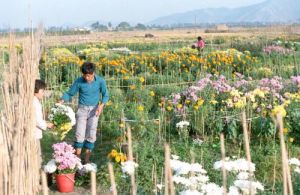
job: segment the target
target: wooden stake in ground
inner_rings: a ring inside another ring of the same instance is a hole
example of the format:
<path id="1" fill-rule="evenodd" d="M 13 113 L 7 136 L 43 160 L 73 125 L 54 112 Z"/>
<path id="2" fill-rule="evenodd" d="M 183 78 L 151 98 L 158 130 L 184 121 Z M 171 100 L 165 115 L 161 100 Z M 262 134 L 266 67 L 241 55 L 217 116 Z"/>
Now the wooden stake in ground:
<path id="1" fill-rule="evenodd" d="M 288 164 L 288 159 L 287 152 L 285 144 L 283 129 L 283 119 L 279 112 L 278 114 L 277 112 L 276 118 L 277 124 L 278 124 L 280 140 L 281 149 L 282 165 L 283 179 L 283 183 L 284 195 L 291 194 L 289 195 L 293 195 L 293 190 L 291 178 L 289 165 Z"/>
<path id="2" fill-rule="evenodd" d="M 113 169 L 113 167 L 111 163 L 108 163 L 108 167 L 110 176 L 111 185 L 112 189 L 112 193 L 113 195 L 117 195 L 117 190 L 115 180 Z"/>
<path id="3" fill-rule="evenodd" d="M 42 183 L 43 195 L 48 195 L 48 189 L 47 180 L 46 173 L 42 170 L 41 169 L 41 173 Z"/>
<path id="4" fill-rule="evenodd" d="M 227 193 L 227 183 L 226 170 L 224 166 L 222 166 L 222 170 L 223 184 L 223 191 L 224 189 L 223 194 L 226 195 Z M 224 134 L 222 133 L 220 134 L 221 146 L 221 152 L 222 162 L 225 162 L 225 149 Z"/>
<path id="5" fill-rule="evenodd" d="M 167 195 L 169 194 L 169 190 L 171 195 L 175 195 L 175 190 L 172 177 L 172 173 L 170 165 L 170 148 L 168 144 L 165 144 L 165 195 Z"/>
<path id="6" fill-rule="evenodd" d="M 92 195 L 96 195 L 97 194 L 96 189 L 96 172 L 92 171 L 90 172 L 91 180 L 91 193 Z"/>
<path id="7" fill-rule="evenodd" d="M 243 131 L 244 139 L 244 145 L 246 153 L 247 160 L 249 165 L 249 172 L 251 176 L 252 174 L 252 172 L 250 168 L 251 159 L 250 148 L 250 143 L 248 133 L 247 122 L 245 110 L 242 110 L 241 116 L 242 120 Z M 254 193 L 252 189 L 252 183 L 250 179 L 250 194 L 253 195 Z"/>
<path id="8" fill-rule="evenodd" d="M 128 159 L 129 161 L 133 161 L 133 156 L 132 141 L 131 129 L 128 126 L 127 130 L 128 144 Z M 137 191 L 135 180 L 135 176 L 134 172 L 131 176 L 131 183 L 132 191 L 132 195 L 136 195 L 136 189 Z"/>

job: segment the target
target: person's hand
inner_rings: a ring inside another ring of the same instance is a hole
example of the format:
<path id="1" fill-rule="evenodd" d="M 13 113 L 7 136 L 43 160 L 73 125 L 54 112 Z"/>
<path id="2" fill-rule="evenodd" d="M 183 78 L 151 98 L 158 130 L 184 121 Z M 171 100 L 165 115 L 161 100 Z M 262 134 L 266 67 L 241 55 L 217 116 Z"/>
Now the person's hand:
<path id="1" fill-rule="evenodd" d="M 54 128 L 54 124 L 50 122 L 47 123 L 47 128 L 51 129 Z"/>
<path id="2" fill-rule="evenodd" d="M 97 107 L 95 114 L 97 117 L 100 116 L 103 110 L 104 106 L 104 104 L 102 104 L 98 105 L 98 109 Z"/>

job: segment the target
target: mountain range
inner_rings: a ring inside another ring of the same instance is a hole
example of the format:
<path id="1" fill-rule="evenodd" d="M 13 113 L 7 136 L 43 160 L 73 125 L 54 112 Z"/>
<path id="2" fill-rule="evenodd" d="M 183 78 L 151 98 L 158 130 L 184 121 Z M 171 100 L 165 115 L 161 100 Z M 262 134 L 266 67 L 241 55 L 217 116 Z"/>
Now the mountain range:
<path id="1" fill-rule="evenodd" d="M 300 22 L 300 0 L 267 0 L 261 3 L 235 8 L 225 8 L 227 7 L 213 8 L 199 9 L 186 12 L 182 13 L 176 13 L 171 15 L 160 17 L 154 20 L 149 22 L 148 25 L 167 25 L 190 24 L 213 23 L 235 23 L 248 22 L 253 23 L 257 22 L 264 23 L 283 23 Z"/>

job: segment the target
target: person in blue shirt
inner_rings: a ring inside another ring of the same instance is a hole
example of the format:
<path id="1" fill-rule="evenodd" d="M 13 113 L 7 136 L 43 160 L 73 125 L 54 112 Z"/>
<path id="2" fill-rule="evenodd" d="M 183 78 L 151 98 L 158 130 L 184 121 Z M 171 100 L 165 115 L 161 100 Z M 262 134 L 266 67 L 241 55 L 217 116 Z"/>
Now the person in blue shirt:
<path id="1" fill-rule="evenodd" d="M 80 157 L 82 149 L 86 149 L 84 163 L 88 163 L 96 140 L 96 134 L 98 123 L 99 116 L 100 116 L 106 103 L 108 102 L 109 98 L 109 94 L 107 89 L 105 80 L 101 77 L 95 74 L 96 67 L 94 63 L 89 62 L 85 62 L 81 67 L 82 76 L 76 79 L 68 91 L 64 93 L 59 102 L 62 103 L 70 101 L 75 94 L 79 93 L 78 102 L 78 110 L 76 114 L 76 131 L 75 135 L 76 139 L 74 143 L 74 147 L 76 151 L 76 156 Z"/>

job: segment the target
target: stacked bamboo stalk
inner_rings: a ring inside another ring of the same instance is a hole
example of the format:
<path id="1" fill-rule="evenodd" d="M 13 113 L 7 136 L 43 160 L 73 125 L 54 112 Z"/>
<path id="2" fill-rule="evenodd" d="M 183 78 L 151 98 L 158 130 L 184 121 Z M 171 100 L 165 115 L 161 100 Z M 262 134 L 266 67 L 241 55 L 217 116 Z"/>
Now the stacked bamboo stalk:
<path id="1" fill-rule="evenodd" d="M 39 145 L 34 136 L 35 128 L 35 119 L 33 113 L 33 100 L 34 82 L 37 77 L 39 58 L 40 60 L 40 30 L 35 34 L 24 39 L 22 51 L 18 52 L 15 46 L 15 39 L 13 35 L 10 36 L 9 45 L 9 63 L 4 65 L 3 76 L 3 81 L 0 87 L 0 100 L 3 104 L 3 108 L 0 112 L 0 193 L 4 195 L 13 195 L 26 194 L 30 195 L 39 193 L 39 185 L 40 173 L 39 171 L 41 159 L 37 152 Z"/>

